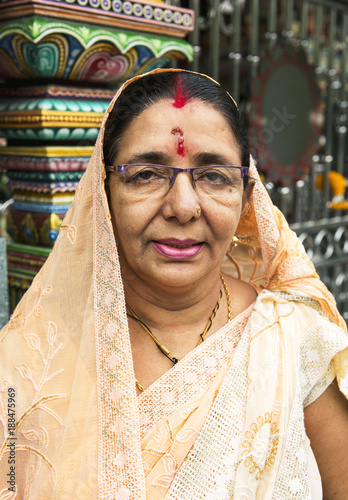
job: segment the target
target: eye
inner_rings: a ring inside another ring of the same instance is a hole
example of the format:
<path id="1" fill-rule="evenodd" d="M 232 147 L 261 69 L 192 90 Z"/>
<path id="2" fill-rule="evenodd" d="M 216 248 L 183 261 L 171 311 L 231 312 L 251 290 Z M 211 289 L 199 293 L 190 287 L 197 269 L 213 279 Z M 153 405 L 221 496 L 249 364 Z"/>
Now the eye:
<path id="1" fill-rule="evenodd" d="M 141 171 L 133 176 L 131 180 L 134 181 L 148 181 L 154 178 L 156 175 L 154 171 L 150 169 L 145 169 Z"/>
<path id="2" fill-rule="evenodd" d="M 126 183 L 149 183 L 158 182 L 169 177 L 169 172 L 164 168 L 152 166 L 130 166 L 126 168 L 125 179 Z"/>
<path id="3" fill-rule="evenodd" d="M 231 179 L 227 172 L 219 169 L 212 168 L 210 169 L 204 169 L 195 171 L 195 177 L 196 181 L 200 182 L 200 181 L 218 185 L 223 184 L 231 184 Z"/>

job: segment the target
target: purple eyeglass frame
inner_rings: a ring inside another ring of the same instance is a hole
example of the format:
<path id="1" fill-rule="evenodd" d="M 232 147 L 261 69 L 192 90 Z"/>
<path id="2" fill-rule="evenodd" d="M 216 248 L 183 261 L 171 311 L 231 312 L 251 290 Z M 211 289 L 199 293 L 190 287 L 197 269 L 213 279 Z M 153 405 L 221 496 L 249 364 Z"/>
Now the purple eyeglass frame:
<path id="1" fill-rule="evenodd" d="M 239 169 L 241 173 L 242 180 L 246 175 L 247 177 L 249 167 L 241 166 L 218 165 L 214 166 L 200 167 L 195 167 L 183 169 L 176 167 L 172 167 L 164 165 L 152 164 L 147 165 L 139 164 L 125 164 L 121 165 L 111 166 L 106 167 L 106 171 L 121 173 L 124 177 L 126 167 L 138 167 L 136 166 L 156 167 L 172 169 L 174 171 L 174 175 L 171 179 L 170 188 L 173 186 L 175 181 L 178 174 L 183 172 L 191 174 L 192 181 L 195 188 L 195 180 L 192 173 L 196 170 L 200 170 L 203 168 L 218 168 Z"/>

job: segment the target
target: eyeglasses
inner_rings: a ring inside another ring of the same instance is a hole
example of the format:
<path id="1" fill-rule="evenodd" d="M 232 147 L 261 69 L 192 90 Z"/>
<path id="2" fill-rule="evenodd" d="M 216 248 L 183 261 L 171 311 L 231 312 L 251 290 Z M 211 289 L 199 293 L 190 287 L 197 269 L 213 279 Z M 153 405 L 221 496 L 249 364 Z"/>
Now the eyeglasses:
<path id="1" fill-rule="evenodd" d="M 160 165 L 123 164 L 125 165 L 110 166 L 106 167 L 107 171 L 114 172 L 122 174 L 125 187 L 132 193 L 142 195 L 149 195 L 155 193 L 159 195 L 166 194 L 173 185 L 179 173 L 187 173 L 191 175 L 193 186 L 200 192 L 213 196 L 228 196 L 239 190 L 243 183 L 243 178 L 247 176 L 248 172 L 248 167 L 242 166 L 220 166 L 196 167 L 184 169 Z"/>

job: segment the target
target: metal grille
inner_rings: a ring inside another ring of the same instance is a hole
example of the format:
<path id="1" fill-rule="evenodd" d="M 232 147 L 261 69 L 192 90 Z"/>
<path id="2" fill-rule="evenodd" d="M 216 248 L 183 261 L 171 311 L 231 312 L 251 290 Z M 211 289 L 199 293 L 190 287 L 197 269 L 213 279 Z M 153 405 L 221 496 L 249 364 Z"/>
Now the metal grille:
<path id="1" fill-rule="evenodd" d="M 348 219 L 347 210 L 339 211 L 330 208 L 330 202 L 335 194 L 329 181 L 329 172 L 335 171 L 348 178 L 347 140 L 348 108 L 347 96 L 348 40 L 348 3 L 323 0 L 208 0 L 204 1 L 188 0 L 185 5 L 193 9 L 196 15 L 194 32 L 189 37 L 194 49 L 195 58 L 188 69 L 205 73 L 216 79 L 239 101 L 240 107 L 246 106 L 249 98 L 250 81 L 260 72 L 260 61 L 264 52 L 271 49 L 279 39 L 289 43 L 301 45 L 305 49 L 309 62 L 314 66 L 316 81 L 321 91 L 321 108 L 324 121 L 316 152 L 308 164 L 308 174 L 301 180 L 286 188 L 266 181 L 266 187 L 273 200 L 283 212 L 303 242 L 308 253 L 313 260 L 322 279 L 334 294 L 342 314 L 348 319 L 347 283 L 348 251 Z M 318 189 L 316 182 L 318 174 L 323 175 L 323 190 Z"/>

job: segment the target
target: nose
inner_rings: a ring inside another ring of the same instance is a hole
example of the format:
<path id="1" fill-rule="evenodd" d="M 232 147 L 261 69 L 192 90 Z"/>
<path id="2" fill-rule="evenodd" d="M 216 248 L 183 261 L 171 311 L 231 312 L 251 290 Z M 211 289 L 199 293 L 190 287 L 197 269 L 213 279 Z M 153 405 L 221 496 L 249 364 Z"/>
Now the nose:
<path id="1" fill-rule="evenodd" d="M 200 211 L 197 211 L 197 206 L 199 206 L 199 198 L 193 183 L 193 180 L 190 174 L 186 172 L 180 172 L 176 177 L 174 184 L 172 185 L 164 199 L 162 209 L 163 216 L 167 219 L 174 217 L 183 225 L 191 220 L 198 219 L 200 215 Z"/>

